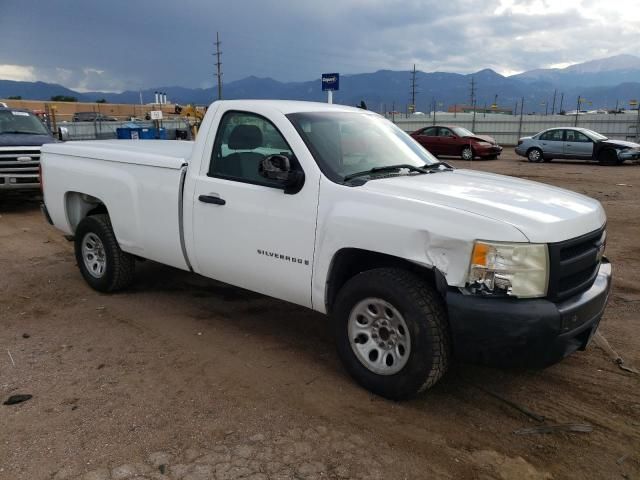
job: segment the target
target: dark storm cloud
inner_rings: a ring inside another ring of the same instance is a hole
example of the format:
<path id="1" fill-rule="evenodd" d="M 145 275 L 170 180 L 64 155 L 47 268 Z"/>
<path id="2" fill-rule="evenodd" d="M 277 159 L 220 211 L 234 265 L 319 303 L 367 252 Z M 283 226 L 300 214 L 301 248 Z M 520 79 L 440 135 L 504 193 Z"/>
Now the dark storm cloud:
<path id="1" fill-rule="evenodd" d="M 409 69 L 414 62 L 419 69 L 467 72 L 489 67 L 505 73 L 565 62 L 575 62 L 624 52 L 627 46 L 639 44 L 640 34 L 632 26 L 639 15 L 633 1 L 613 12 L 601 12 L 599 3 L 592 0 L 568 0 L 561 2 L 538 0 L 450 0 L 446 1 L 346 0 L 331 2 L 237 0 L 221 1 L 191 0 L 172 1 L 158 0 L 62 1 L 0 0 L 0 78 L 53 81 L 84 90 L 111 90 L 168 85 L 209 86 L 214 83 L 214 44 L 216 30 L 221 33 L 225 81 L 230 81 L 251 75 L 267 76 L 286 81 L 298 81 L 316 78 L 324 71 L 351 73 L 388 69 Z"/>

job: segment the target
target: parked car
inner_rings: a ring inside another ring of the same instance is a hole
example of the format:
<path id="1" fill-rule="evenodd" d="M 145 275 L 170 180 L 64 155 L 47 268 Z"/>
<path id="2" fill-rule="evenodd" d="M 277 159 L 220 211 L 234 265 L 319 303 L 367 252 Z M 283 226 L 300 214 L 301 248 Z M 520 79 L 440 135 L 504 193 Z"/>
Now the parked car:
<path id="1" fill-rule="evenodd" d="M 431 153 L 435 155 L 440 155 L 459 156 L 465 160 L 471 160 L 475 157 L 490 159 L 496 159 L 503 150 L 491 136 L 477 135 L 463 127 L 444 125 L 424 127 L 412 133 L 411 136 L 427 149 Z"/>
<path id="2" fill-rule="evenodd" d="M 40 151 L 43 144 L 56 142 L 50 132 L 40 119 L 30 111 L 22 109 L 16 109 L 0 107 L 0 192 L 8 190 L 39 190 L 39 169 Z"/>
<path id="3" fill-rule="evenodd" d="M 393 123 L 372 112 L 346 106 L 287 101 L 234 100 L 214 102 L 205 115 L 197 141 L 142 142 L 131 140 L 76 142 L 45 146 L 42 166 L 45 218 L 75 241 L 75 254 L 80 272 L 89 286 L 104 293 L 124 289 L 132 283 L 137 259 L 146 258 L 332 315 L 339 355 L 350 374 L 363 386 L 388 398 L 402 399 L 431 387 L 443 376 L 453 358 L 497 358 L 510 364 L 548 365 L 589 344 L 603 313 L 611 286 L 611 266 L 604 256 L 606 215 L 598 200 L 543 184 L 482 172 L 452 168 L 433 157 Z"/>
<path id="4" fill-rule="evenodd" d="M 625 160 L 640 159 L 640 144 L 619 140 L 613 140 L 592 130 L 575 127 L 550 128 L 530 137 L 524 137 L 519 140 L 515 150 L 518 155 L 525 157 L 531 162 L 548 162 L 554 159 L 579 159 L 597 161 L 603 165 L 621 165 Z"/>
<path id="5" fill-rule="evenodd" d="M 106 121 L 118 121 L 115 117 L 105 115 L 101 113 L 97 112 L 75 112 L 72 118 L 72 122 L 85 122 Z"/>

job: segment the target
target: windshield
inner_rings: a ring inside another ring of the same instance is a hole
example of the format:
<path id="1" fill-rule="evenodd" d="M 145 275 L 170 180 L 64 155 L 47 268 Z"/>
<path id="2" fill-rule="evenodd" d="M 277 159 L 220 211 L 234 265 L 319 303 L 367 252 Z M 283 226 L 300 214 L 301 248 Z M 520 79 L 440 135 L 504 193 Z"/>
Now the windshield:
<path id="1" fill-rule="evenodd" d="M 584 129 L 581 131 L 592 139 L 597 141 L 606 140 L 607 140 L 607 137 L 594 131 L 588 129 Z"/>
<path id="2" fill-rule="evenodd" d="M 454 127 L 452 128 L 455 134 L 460 137 L 465 137 L 474 136 L 474 133 L 467 129 L 462 127 Z"/>
<path id="3" fill-rule="evenodd" d="M 26 134 L 49 135 L 49 133 L 40 120 L 36 117 L 27 112 L 8 110 L 0 110 L 0 134 Z"/>
<path id="4" fill-rule="evenodd" d="M 372 169 L 401 164 L 419 167 L 436 163 L 436 159 L 407 134 L 390 121 L 373 114 L 350 112 L 317 112 L 315 113 L 298 113 L 286 115 L 290 120 L 309 148 L 324 174 L 330 179 L 336 182 L 343 182 L 347 176 Z"/>

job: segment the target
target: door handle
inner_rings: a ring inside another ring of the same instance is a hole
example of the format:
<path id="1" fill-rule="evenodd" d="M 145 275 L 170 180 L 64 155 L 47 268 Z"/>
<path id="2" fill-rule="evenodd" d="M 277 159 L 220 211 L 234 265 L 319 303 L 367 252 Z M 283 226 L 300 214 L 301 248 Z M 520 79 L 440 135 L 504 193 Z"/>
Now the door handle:
<path id="1" fill-rule="evenodd" d="M 198 197 L 199 201 L 203 202 L 204 203 L 220 205 L 225 205 L 226 201 L 215 194 L 211 195 L 201 195 Z"/>

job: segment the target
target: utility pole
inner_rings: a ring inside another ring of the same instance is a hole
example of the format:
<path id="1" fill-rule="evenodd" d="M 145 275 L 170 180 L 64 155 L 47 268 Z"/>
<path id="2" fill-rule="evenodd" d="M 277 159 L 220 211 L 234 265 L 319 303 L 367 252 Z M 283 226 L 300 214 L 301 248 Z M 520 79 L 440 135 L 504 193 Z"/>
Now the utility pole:
<path id="1" fill-rule="evenodd" d="M 556 114 L 555 113 L 556 97 L 557 93 L 557 89 L 554 90 L 554 91 L 552 107 L 552 115 Z"/>
<path id="2" fill-rule="evenodd" d="M 433 124 L 435 127 L 436 121 L 436 101 L 434 96 L 432 101 L 433 105 Z"/>
<path id="3" fill-rule="evenodd" d="M 563 111 L 562 108 L 563 110 L 563 104 L 564 94 L 562 91 L 561 96 L 559 109 L 559 113 Z"/>
<path id="4" fill-rule="evenodd" d="M 518 140 L 522 135 L 522 125 L 523 121 L 524 101 L 524 95 L 521 100 L 520 114 L 519 125 L 518 136 Z"/>
<path id="5" fill-rule="evenodd" d="M 471 80 L 471 89 L 470 94 L 471 106 L 473 110 L 472 127 L 472 131 L 476 130 L 475 129 L 476 111 L 476 90 L 475 79 L 472 75 Z"/>
<path id="6" fill-rule="evenodd" d="M 576 113 L 575 118 L 575 122 L 574 126 L 576 126 L 577 128 L 578 122 L 578 116 L 580 108 L 581 98 L 582 97 L 578 96 L 577 101 Z"/>
<path id="7" fill-rule="evenodd" d="M 413 68 L 413 69 L 411 73 L 411 80 L 410 84 L 411 92 L 411 97 L 412 113 L 415 113 L 417 87 L 416 76 L 416 66 L 414 63 Z"/>
<path id="8" fill-rule="evenodd" d="M 217 60 L 215 64 L 216 65 L 217 73 L 216 75 L 217 79 L 218 101 L 222 99 L 222 72 L 221 68 L 222 66 L 221 57 L 222 51 L 221 53 L 220 47 L 221 43 L 219 39 L 219 34 L 220 33 L 216 32 L 216 41 L 215 43 L 216 47 L 216 51 L 215 55 Z"/>
<path id="9" fill-rule="evenodd" d="M 473 76 L 471 78 L 470 101 L 470 105 L 473 107 L 475 104 L 476 89 L 475 84 L 475 80 Z"/>

